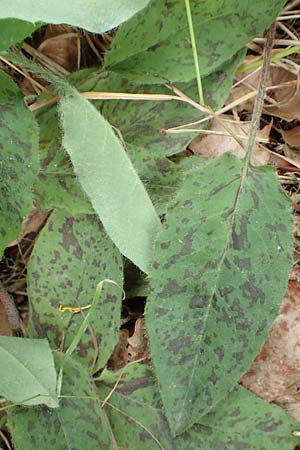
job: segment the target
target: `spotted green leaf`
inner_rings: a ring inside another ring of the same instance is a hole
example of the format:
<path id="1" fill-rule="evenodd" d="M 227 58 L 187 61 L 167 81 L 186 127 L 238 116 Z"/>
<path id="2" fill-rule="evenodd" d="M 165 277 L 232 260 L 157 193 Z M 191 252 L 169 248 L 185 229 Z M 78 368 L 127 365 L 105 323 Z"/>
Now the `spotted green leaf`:
<path id="1" fill-rule="evenodd" d="M 12 241 L 18 236 L 24 216 L 32 209 L 33 205 L 31 189 L 37 174 L 39 165 L 38 156 L 38 131 L 36 123 L 30 111 L 25 107 L 23 97 L 20 91 L 13 81 L 4 73 L 0 71 L 0 183 L 0 256 L 7 244 Z"/>
<path id="2" fill-rule="evenodd" d="M 11 18 L 6 19 L 0 19 L 0 51 L 6 50 L 14 44 L 20 42 L 28 36 L 31 35 L 35 28 L 34 24 L 22 20 Z"/>
<path id="3" fill-rule="evenodd" d="M 198 449 L 209 450 L 239 450 L 243 449 L 260 450 L 292 450 L 300 440 L 291 434 L 299 428 L 299 424 L 278 407 L 264 402 L 239 385 L 210 413 L 201 419 L 200 423 L 194 426 L 182 435 L 176 437 L 172 436 L 160 402 L 160 397 L 153 373 L 146 365 L 133 365 L 126 368 L 120 382 L 109 401 L 105 409 L 112 424 L 115 437 L 120 449 L 127 448 L 131 450 L 194 450 Z M 104 399 L 115 385 L 118 374 L 106 371 L 102 375 L 102 382 L 98 385 L 100 397 Z"/>
<path id="4" fill-rule="evenodd" d="M 128 151 L 133 164 L 147 191 L 159 215 L 164 214 L 169 203 L 174 197 L 182 182 L 183 176 L 183 170 L 176 164 L 165 157 L 161 157 L 152 153 L 147 152 L 144 148 L 128 145 Z"/>
<path id="5" fill-rule="evenodd" d="M 152 260 L 154 239 L 160 228 L 160 222 L 152 203 L 128 156 L 108 122 L 99 114 L 91 103 L 86 100 L 74 89 L 68 88 L 60 104 L 64 134 L 63 139 L 63 144 L 70 156 L 78 179 L 110 237 L 124 255 L 135 263 L 143 272 L 148 272 Z"/>
<path id="6" fill-rule="evenodd" d="M 82 213 L 94 213 L 93 208 L 74 173 L 73 167 L 69 157 L 62 147 L 61 140 L 61 131 L 59 125 L 56 108 L 54 106 L 49 109 L 42 109 L 37 116 L 40 132 L 40 140 L 39 151 L 41 168 L 35 183 L 34 188 L 35 199 L 40 208 L 45 209 L 56 208 L 65 210 L 74 215 Z"/>
<path id="7" fill-rule="evenodd" d="M 184 150 L 188 143 L 197 135 L 194 133 L 163 134 L 160 130 L 170 128 L 196 121 L 204 117 L 203 113 L 186 103 L 179 101 L 140 101 L 108 100 L 100 103 L 100 110 L 104 117 L 113 125 L 119 129 L 125 142 L 144 149 L 147 153 L 164 156 L 175 154 Z M 203 88 L 205 93 L 206 101 L 212 108 L 217 109 L 223 105 L 228 96 L 234 74 L 244 55 L 244 51 L 242 51 L 224 64 L 215 72 L 203 79 Z M 165 80 L 162 85 L 142 85 L 131 82 L 124 76 L 105 72 L 91 90 L 100 91 L 165 94 L 172 94 L 172 92 L 164 86 Z M 176 84 L 183 92 L 196 101 L 198 97 L 196 80 L 185 83 Z M 85 89 L 83 84 L 80 89 Z"/>
<path id="8" fill-rule="evenodd" d="M 0 336 L 0 395 L 12 402 L 20 402 L 26 400 L 23 404 L 30 405 L 46 404 L 49 408 L 54 408 L 58 407 L 58 400 L 56 397 L 56 374 L 52 352 L 46 339 L 29 339 L 13 337 Z"/>
<path id="9" fill-rule="evenodd" d="M 16 450 L 79 450 L 112 449 L 111 440 L 101 408 L 96 400 L 83 398 L 87 396 L 96 397 L 86 370 L 82 366 L 69 358 L 64 365 L 64 374 L 62 388 L 62 395 L 80 397 L 60 399 L 59 408 L 51 410 L 44 407 L 36 408 L 29 408 L 21 407 L 9 410 L 8 423 Z M 60 365 L 62 358 L 57 358 Z"/>
<path id="10" fill-rule="evenodd" d="M 31 324 L 38 336 L 46 336 L 54 348 L 58 348 L 64 337 L 64 346 L 66 350 L 76 335 L 84 317 L 79 313 L 74 315 L 69 312 L 59 312 L 59 306 L 76 308 L 91 305 L 97 284 L 101 281 L 108 278 L 122 286 L 122 257 L 117 249 L 108 237 L 99 221 L 95 215 L 80 215 L 72 216 L 63 211 L 55 211 L 40 234 L 28 265 L 28 291 L 31 307 Z M 115 286 L 105 284 L 100 299 L 100 303 L 97 309 L 97 315 L 91 318 L 90 326 L 81 341 L 75 356 L 87 365 L 96 364 L 95 368 L 103 367 L 113 350 L 118 338 L 122 292 Z M 97 363 L 95 360 L 99 348 Z"/>
<path id="11" fill-rule="evenodd" d="M 166 223 L 156 242 L 153 270 L 150 272 L 152 291 L 147 304 L 146 319 L 150 337 L 152 358 L 166 414 L 173 433 L 179 433 L 183 431 L 209 411 L 224 398 L 248 368 L 264 342 L 270 325 L 276 316 L 286 288 L 291 261 L 292 247 L 292 222 L 289 200 L 279 187 L 271 168 L 253 168 L 232 155 L 227 154 L 222 157 L 210 160 L 189 171 L 175 201 L 168 211 Z"/>
<path id="12" fill-rule="evenodd" d="M 30 22 L 42 21 L 48 23 L 59 24 L 63 23 L 83 28 L 96 33 L 100 33 L 112 29 L 135 14 L 146 6 L 149 0 L 136 0 L 133 2 L 129 0 L 113 0 L 112 2 L 107 0 L 74 0 L 71 4 L 57 0 L 41 3 L 38 8 L 32 0 L 14 0 L 13 2 L 8 0 L 2 0 L 1 5 L 0 18 L 16 18 L 26 20 Z"/>
<path id="13" fill-rule="evenodd" d="M 195 77 L 195 70 L 185 9 L 185 2 L 181 0 L 152 0 L 145 10 L 137 15 L 121 27 L 113 41 L 111 50 L 106 57 L 106 66 L 110 69 L 131 77 L 140 82 L 146 82 L 159 83 L 163 80 L 175 82 L 182 81 L 189 81 Z M 268 25 L 274 20 L 284 4 L 284 0 L 269 0 L 265 2 L 258 0 L 213 0 L 190 0 L 192 14 L 201 72 L 203 77 L 215 71 L 253 38 L 263 32 Z"/>

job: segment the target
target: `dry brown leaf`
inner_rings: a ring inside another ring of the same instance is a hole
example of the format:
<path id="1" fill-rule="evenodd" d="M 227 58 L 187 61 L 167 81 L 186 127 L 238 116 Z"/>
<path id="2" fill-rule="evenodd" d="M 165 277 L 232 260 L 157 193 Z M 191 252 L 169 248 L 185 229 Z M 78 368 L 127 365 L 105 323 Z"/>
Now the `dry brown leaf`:
<path id="1" fill-rule="evenodd" d="M 145 318 L 138 318 L 135 323 L 135 328 L 133 336 L 128 339 L 128 354 L 131 356 L 132 360 L 137 360 L 143 358 L 149 357 L 148 341 L 146 333 Z"/>
<path id="2" fill-rule="evenodd" d="M 272 91 L 268 91 L 268 95 L 273 98 L 277 103 L 273 105 L 265 105 L 264 112 L 273 116 L 289 121 L 296 119 L 300 119 L 300 82 L 295 75 L 288 71 L 279 71 L 280 67 L 277 70 L 273 69 L 271 73 L 273 82 L 272 85 L 276 85 L 288 82 L 289 81 L 293 81 L 296 83 L 283 85 L 281 89 L 275 89 Z"/>
<path id="3" fill-rule="evenodd" d="M 239 158 L 243 158 L 245 155 L 245 151 L 233 137 L 229 135 L 223 135 L 227 132 L 217 120 L 212 119 L 207 129 L 213 133 L 222 133 L 222 135 L 218 134 L 210 134 L 200 135 L 191 142 L 189 146 L 190 150 L 197 156 L 206 157 L 216 157 L 228 152 L 232 153 Z M 234 120 L 233 116 L 225 115 L 221 115 L 220 118 L 225 120 L 226 128 L 230 130 L 234 135 L 238 136 L 241 141 L 246 144 L 250 127 L 250 122 L 239 122 Z M 268 151 L 257 146 L 252 155 L 252 164 L 257 166 L 266 165 L 270 160 L 270 155 Z M 258 138 L 268 141 L 272 123 L 270 123 L 261 130 L 258 135 Z"/>
<path id="4" fill-rule="evenodd" d="M 300 126 L 297 126 L 289 130 L 280 130 L 280 131 L 285 142 L 289 145 L 293 147 L 299 147 L 300 149 Z"/>
<path id="5" fill-rule="evenodd" d="M 17 240 L 14 241 L 10 243 L 7 247 L 11 247 L 17 245 L 23 237 L 30 233 L 38 233 L 41 229 L 46 221 L 50 213 L 50 210 L 41 212 L 38 208 L 33 208 L 24 219 L 22 226 L 21 232 Z"/>
<path id="6" fill-rule="evenodd" d="M 282 406 L 298 419 L 300 418 L 300 398 L 299 394 L 300 390 L 300 281 L 289 281 L 289 285 L 288 290 L 283 300 L 279 315 L 271 327 L 268 338 L 259 355 L 257 356 L 250 369 L 244 376 L 241 381 L 244 387 L 250 390 L 260 397 L 270 402 L 274 401 Z"/>
<path id="7" fill-rule="evenodd" d="M 267 106 L 264 110 L 265 113 L 279 117 L 283 114 L 286 115 L 286 109 L 289 113 L 290 101 L 293 108 L 296 104 L 296 109 L 298 112 L 299 104 L 297 108 L 297 99 L 293 97 L 297 89 L 295 84 L 296 76 L 287 69 L 285 69 L 276 65 L 272 65 L 267 80 L 267 87 L 276 86 L 283 84 L 283 87 L 279 89 L 267 90 L 267 94 L 269 98 L 273 99 L 276 104 L 273 106 Z M 253 91 L 257 90 L 260 79 L 260 71 L 255 71 L 252 73 L 244 73 L 237 76 L 234 83 L 236 83 L 244 79 L 245 80 L 232 89 L 229 97 L 227 103 L 228 104 L 239 99 Z M 244 111 L 248 112 L 252 112 L 255 99 L 254 97 L 242 103 L 237 108 L 238 112 Z M 289 121 L 293 119 L 285 119 Z M 292 85 L 287 83 L 292 82 Z"/>
<path id="8" fill-rule="evenodd" d="M 259 84 L 260 78 L 260 70 L 249 73 L 244 73 L 236 76 L 234 82 L 237 83 L 245 78 L 245 83 L 242 82 L 235 87 L 231 89 L 229 98 L 225 104 L 229 104 L 239 99 L 253 91 L 257 89 Z M 248 112 L 252 112 L 255 99 L 254 97 L 242 103 L 242 104 L 237 107 L 238 112 L 244 111 Z M 251 63 L 251 58 L 247 57 L 248 62 Z M 267 83 L 270 83 L 269 79 Z"/>
<path id="9" fill-rule="evenodd" d="M 284 155 L 291 160 L 294 161 L 299 164 L 300 162 L 300 149 L 294 149 L 290 147 L 288 146 L 290 145 L 283 145 Z"/>
<path id="10" fill-rule="evenodd" d="M 39 46 L 37 50 L 70 72 L 74 71 L 79 69 L 78 60 L 79 49 L 78 48 L 78 39 L 79 35 L 76 29 L 68 26 L 58 25 L 48 25 L 45 33 L 43 42 Z"/>
<path id="11" fill-rule="evenodd" d="M 2 303 L 0 301 L 0 335 L 9 336 L 13 336 L 13 331 L 9 323 L 8 318 L 6 312 Z"/>
<path id="12" fill-rule="evenodd" d="M 109 369 L 115 371 L 115 370 L 119 370 L 126 366 L 128 362 L 128 353 L 127 349 L 128 345 L 129 331 L 126 329 L 121 329 L 119 335 L 119 341 L 115 347 L 115 348 L 112 355 L 109 360 L 107 365 Z"/>
<path id="13" fill-rule="evenodd" d="M 80 68 L 80 48 L 79 33 L 77 29 L 64 25 L 48 25 L 47 27 L 42 41 L 36 50 L 41 54 L 45 56 L 50 60 L 67 71 L 66 73 L 70 73 Z M 35 87 L 29 79 L 24 78 L 20 85 L 21 90 L 26 95 L 36 94 Z M 35 55 L 33 58 L 34 61 L 45 67 L 45 63 L 41 57 Z M 38 77 L 33 77 L 44 86 L 46 82 Z"/>

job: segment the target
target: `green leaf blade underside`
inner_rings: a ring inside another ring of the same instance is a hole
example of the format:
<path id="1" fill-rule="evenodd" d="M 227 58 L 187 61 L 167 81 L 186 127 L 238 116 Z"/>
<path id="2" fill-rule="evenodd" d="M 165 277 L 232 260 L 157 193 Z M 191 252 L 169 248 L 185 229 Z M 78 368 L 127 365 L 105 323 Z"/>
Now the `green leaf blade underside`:
<path id="1" fill-rule="evenodd" d="M 46 339 L 28 339 L 4 336 L 0 336 L 0 395 L 12 402 L 20 402 L 36 395 L 39 396 L 25 402 L 26 405 L 34 405 L 45 404 L 49 407 L 54 408 L 58 407 L 58 400 L 56 397 L 56 374 L 52 352 Z M 53 396 L 53 397 L 46 397 L 42 395 Z"/>
<path id="2" fill-rule="evenodd" d="M 99 33 L 107 31 L 117 26 L 134 15 L 148 4 L 149 0 L 136 0 L 133 2 L 130 0 L 114 0 L 112 3 L 107 0 L 74 0 L 71 8 L 70 3 L 54 0 L 50 3 L 43 3 L 39 5 L 39 9 L 31 0 L 15 0 L 12 2 L 8 0 L 2 0 L 1 7 L 0 18 L 16 18 L 25 20 L 31 22 L 41 21 L 46 23 L 59 24 L 63 23 L 84 28 L 92 32 Z"/>
<path id="3" fill-rule="evenodd" d="M 245 162 L 228 154 L 202 164 L 189 172 L 175 201 L 168 211 L 166 223 L 156 242 L 153 270 L 150 274 L 152 292 L 147 303 L 146 318 L 150 338 L 152 358 L 159 384 L 166 414 L 173 433 L 180 433 L 209 411 L 224 397 L 248 368 L 264 342 L 270 325 L 275 318 L 285 291 L 292 260 L 292 222 L 289 200 L 279 187 L 271 168 L 249 168 L 245 173 Z"/>
<path id="4" fill-rule="evenodd" d="M 14 240 L 19 234 L 23 218 L 33 208 L 33 203 L 31 189 L 39 168 L 38 151 L 38 129 L 33 116 L 24 104 L 23 96 L 18 88 L 8 76 L 0 71 L 0 147 L 1 151 L 0 158 L 0 247 L 0 257 L 8 243 Z"/>
<path id="5" fill-rule="evenodd" d="M 174 82 L 189 81 L 195 77 L 195 70 L 188 28 L 184 2 L 180 0 L 171 1 L 165 0 L 153 0 L 142 13 L 138 14 L 120 28 L 113 41 L 111 51 L 106 54 L 106 67 L 110 69 L 131 77 L 141 83 L 160 83 L 163 79 Z M 269 0 L 268 2 L 243 0 L 219 0 L 215 1 L 207 0 L 190 0 L 200 66 L 201 76 L 204 77 L 216 70 L 255 37 L 264 31 L 267 26 L 274 20 L 284 4 L 284 0 Z"/>
<path id="6" fill-rule="evenodd" d="M 50 411 L 46 407 L 34 408 L 18 408 L 8 411 L 8 423 L 16 450 L 83 450 L 103 449 L 112 450 L 109 433 L 99 404 L 94 399 L 78 398 L 60 399 L 59 408 Z M 64 364 L 64 373 L 62 387 L 62 395 L 75 396 L 95 396 L 91 381 L 86 371 L 82 366 L 71 359 L 67 359 Z M 61 366 L 62 355 L 58 355 L 58 362 Z"/>
<path id="7" fill-rule="evenodd" d="M 38 336 L 47 336 L 53 348 L 58 348 L 64 337 L 64 350 L 68 348 L 83 321 L 83 316 L 79 313 L 59 312 L 59 305 L 78 308 L 91 304 L 94 296 L 97 284 L 101 281 L 108 278 L 116 282 L 121 287 L 123 283 L 123 271 L 122 256 L 106 234 L 96 215 L 80 215 L 72 216 L 63 211 L 54 211 L 40 234 L 29 262 L 27 280 L 31 311 L 30 325 Z M 105 284 L 100 299 L 96 316 L 91 318 L 90 326 L 82 338 L 75 354 L 75 358 L 87 365 L 94 365 L 94 369 L 103 367 L 110 356 L 117 342 L 120 323 L 120 316 L 122 292 L 116 286 Z M 95 364 L 96 352 L 99 347 L 99 354 Z"/>
<path id="8" fill-rule="evenodd" d="M 62 99 L 60 106 L 64 131 L 63 144 L 70 156 L 78 179 L 102 222 L 109 236 L 123 254 L 137 265 L 143 272 L 148 272 L 152 262 L 154 241 L 161 225 L 152 203 L 128 156 L 111 127 L 89 102 L 80 96 L 77 91 L 72 90 L 70 94 Z"/>
<path id="9" fill-rule="evenodd" d="M 195 425 L 182 435 L 175 437 L 171 434 L 167 421 L 164 415 L 159 393 L 152 370 L 144 365 L 134 365 L 126 367 L 120 382 L 105 408 L 107 414 L 113 427 L 114 436 L 120 448 L 127 448 L 131 450 L 199 450 L 239 450 L 243 449 L 260 450 L 293 450 L 299 439 L 292 435 L 293 431 L 298 430 L 298 423 L 277 406 L 268 404 L 240 386 L 236 386 L 226 399 L 219 404 L 216 409 L 201 419 L 200 423 Z M 118 374 L 104 371 L 102 375 L 102 380 L 98 385 L 100 397 L 103 400 L 115 385 Z"/>

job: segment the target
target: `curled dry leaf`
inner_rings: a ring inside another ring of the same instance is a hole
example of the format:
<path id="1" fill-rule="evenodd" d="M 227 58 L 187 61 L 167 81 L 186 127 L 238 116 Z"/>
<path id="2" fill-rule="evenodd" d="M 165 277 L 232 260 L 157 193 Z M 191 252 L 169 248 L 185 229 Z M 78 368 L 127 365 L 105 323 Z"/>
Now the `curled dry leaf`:
<path id="1" fill-rule="evenodd" d="M 212 119 L 209 125 L 208 129 L 211 134 L 201 135 L 197 137 L 190 143 L 189 148 L 196 156 L 207 157 L 215 157 L 229 152 L 240 158 L 245 157 L 245 150 L 241 146 L 225 129 L 216 119 Z M 248 138 L 248 134 L 250 129 L 250 122 L 241 122 L 234 120 L 233 116 L 225 115 L 220 115 L 220 119 L 225 121 L 226 128 L 231 131 L 234 136 L 237 136 L 240 141 L 245 145 Z M 256 166 L 266 165 L 270 160 L 270 153 L 257 145 L 252 154 L 252 164 Z M 261 130 L 258 135 L 258 140 L 269 141 L 269 136 L 272 125 L 272 122 Z"/>
<path id="2" fill-rule="evenodd" d="M 145 319 L 142 317 L 136 320 L 134 334 L 128 340 L 128 352 L 132 359 L 133 360 L 137 360 L 141 358 L 147 357 L 149 356 L 148 341 L 146 331 Z"/>
<path id="3" fill-rule="evenodd" d="M 78 59 L 80 54 L 79 41 L 79 32 L 76 28 L 63 25 L 48 25 L 45 34 L 43 42 L 39 45 L 38 50 L 40 52 L 68 71 L 72 72 L 79 69 L 80 58 Z"/>
<path id="4" fill-rule="evenodd" d="M 241 381 L 242 385 L 250 390 L 260 397 L 270 402 L 275 402 L 283 407 L 298 420 L 300 419 L 300 373 L 299 369 L 300 365 L 300 281 L 291 281 L 290 279 L 288 290 L 282 303 L 279 315 L 271 327 L 268 338 L 261 351 L 254 361 L 250 369 L 243 377 Z"/>

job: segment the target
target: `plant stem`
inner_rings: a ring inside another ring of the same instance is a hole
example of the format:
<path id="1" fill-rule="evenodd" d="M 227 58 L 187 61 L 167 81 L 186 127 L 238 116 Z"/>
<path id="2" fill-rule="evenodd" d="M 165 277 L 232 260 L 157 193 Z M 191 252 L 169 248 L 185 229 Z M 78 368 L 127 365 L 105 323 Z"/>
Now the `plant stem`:
<path id="1" fill-rule="evenodd" d="M 254 147 L 256 139 L 256 136 L 259 130 L 260 120 L 263 108 L 264 100 L 266 89 L 267 78 L 271 59 L 272 49 L 276 26 L 274 21 L 269 28 L 267 33 L 267 37 L 264 51 L 263 60 L 263 64 L 261 73 L 261 77 L 258 89 L 256 100 L 254 106 L 251 123 L 249 135 L 245 150 L 246 150 L 246 157 L 249 162 L 250 160 L 252 151 Z"/>
<path id="2" fill-rule="evenodd" d="M 190 4 L 189 0 L 185 0 L 186 11 L 191 41 L 193 54 L 196 73 L 197 84 L 198 88 L 199 100 L 200 104 L 204 105 L 204 99 L 202 86 L 200 70 L 198 55 L 195 37 L 193 24 L 191 11 Z"/>

